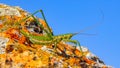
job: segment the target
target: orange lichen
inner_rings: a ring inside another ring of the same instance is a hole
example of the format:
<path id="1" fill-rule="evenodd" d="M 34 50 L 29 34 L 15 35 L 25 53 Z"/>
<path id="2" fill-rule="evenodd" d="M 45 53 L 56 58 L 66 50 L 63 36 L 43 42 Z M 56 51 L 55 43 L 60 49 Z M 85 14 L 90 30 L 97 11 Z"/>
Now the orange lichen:
<path id="1" fill-rule="evenodd" d="M 81 55 L 82 57 L 82 52 L 81 52 L 77 49 L 74 51 L 76 55 L 80 57 Z"/>
<path id="2" fill-rule="evenodd" d="M 8 37 L 13 40 L 16 39 L 18 40 L 19 38 L 19 34 L 17 29 L 11 28 L 9 29 L 5 32 L 6 36 L 7 37 Z"/>
<path id="3" fill-rule="evenodd" d="M 85 57 L 83 57 L 83 60 L 87 62 L 86 63 L 90 64 L 94 64 L 97 63 L 92 60 L 90 60 Z"/>
<path id="4" fill-rule="evenodd" d="M 42 27 L 47 28 L 47 25 L 44 20 L 40 19 L 39 18 L 39 22 L 44 26 Z"/>
<path id="5" fill-rule="evenodd" d="M 18 42 L 21 44 L 24 44 L 26 41 L 27 40 L 25 36 L 21 36 L 23 37 L 20 37 Z"/>
<path id="6" fill-rule="evenodd" d="M 4 25 L 0 24 L 0 28 L 4 27 L 2 26 Z"/>

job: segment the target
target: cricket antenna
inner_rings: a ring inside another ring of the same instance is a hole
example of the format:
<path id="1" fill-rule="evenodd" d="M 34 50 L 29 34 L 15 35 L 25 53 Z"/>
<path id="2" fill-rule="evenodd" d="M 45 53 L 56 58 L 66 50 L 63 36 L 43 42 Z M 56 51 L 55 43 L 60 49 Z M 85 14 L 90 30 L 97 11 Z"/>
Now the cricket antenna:
<path id="1" fill-rule="evenodd" d="M 104 14 L 102 10 L 100 8 L 100 13 L 102 14 L 101 21 L 101 22 L 96 23 L 93 25 L 81 30 L 81 31 L 78 32 L 73 34 L 74 35 L 78 34 L 89 35 L 97 35 L 95 34 L 94 34 L 82 33 L 88 30 L 92 29 L 98 26 L 104 22 Z"/>
<path id="2" fill-rule="evenodd" d="M 78 34 L 91 36 L 98 35 L 96 34 L 92 34 L 80 32 L 76 32 L 78 33 L 73 33 L 73 35 L 77 35 Z"/>

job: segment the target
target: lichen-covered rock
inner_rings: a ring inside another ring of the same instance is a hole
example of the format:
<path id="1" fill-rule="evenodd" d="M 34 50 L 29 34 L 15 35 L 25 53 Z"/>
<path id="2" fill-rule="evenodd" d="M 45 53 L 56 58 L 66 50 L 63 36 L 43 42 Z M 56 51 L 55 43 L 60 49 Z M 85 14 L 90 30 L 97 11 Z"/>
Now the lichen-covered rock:
<path id="1" fill-rule="evenodd" d="M 29 33 L 35 36 L 43 36 L 45 35 L 44 31 L 41 27 L 40 28 L 34 18 L 30 16 L 31 14 L 25 11 L 18 7 L 9 6 L 4 4 L 0 4 L 0 68 L 112 68 L 112 67 L 105 65 L 103 61 L 101 60 L 96 56 L 90 52 L 87 48 L 82 46 L 82 53 L 79 49 L 79 47 L 75 47 L 67 44 L 62 41 L 58 43 L 56 49 L 54 49 L 54 44 L 51 44 L 39 45 L 31 42 L 29 38 L 21 33 L 21 30 L 23 30 L 27 33 Z M 47 28 L 46 25 L 45 21 L 39 18 L 35 18 L 44 26 L 42 27 Z M 30 17 L 27 19 L 25 18 Z"/>

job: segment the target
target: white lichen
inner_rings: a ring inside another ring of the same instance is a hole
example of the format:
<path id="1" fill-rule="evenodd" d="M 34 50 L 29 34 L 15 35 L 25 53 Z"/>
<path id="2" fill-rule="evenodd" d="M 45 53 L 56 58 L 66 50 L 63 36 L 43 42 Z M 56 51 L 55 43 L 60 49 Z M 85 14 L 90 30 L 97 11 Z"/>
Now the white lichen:
<path id="1" fill-rule="evenodd" d="M 48 53 L 52 53 L 53 51 L 53 49 L 48 48 L 45 46 L 44 46 L 40 49 L 47 52 Z"/>
<path id="2" fill-rule="evenodd" d="M 88 48 L 87 48 L 83 46 L 81 46 L 83 52 L 85 52 L 89 51 Z M 80 47 L 79 46 L 75 47 L 79 50 L 80 50 Z"/>
<path id="3" fill-rule="evenodd" d="M 21 16 L 20 12 L 16 9 L 14 8 L 10 8 L 6 7 L 8 8 L 0 8 L 0 16 L 10 15 L 9 16 L 11 15 L 20 16 Z"/>
<path id="4" fill-rule="evenodd" d="M 8 38 L 0 37 L 0 54 L 6 53 L 5 52 L 6 45 L 9 40 Z"/>

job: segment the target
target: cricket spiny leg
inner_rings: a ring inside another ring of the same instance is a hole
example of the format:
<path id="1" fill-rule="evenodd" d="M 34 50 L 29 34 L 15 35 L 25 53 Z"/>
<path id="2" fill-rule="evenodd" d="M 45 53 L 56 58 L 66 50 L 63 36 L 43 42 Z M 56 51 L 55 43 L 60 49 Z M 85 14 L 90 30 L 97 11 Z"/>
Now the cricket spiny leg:
<path id="1" fill-rule="evenodd" d="M 77 40 L 73 40 L 67 39 L 69 40 L 63 40 L 63 41 L 72 43 L 79 46 L 80 51 L 82 54 L 83 57 L 84 55 L 80 44 Z M 76 48 L 75 47 L 75 49 L 76 49 Z"/>
<path id="2" fill-rule="evenodd" d="M 50 34 L 53 36 L 53 33 L 50 28 L 48 24 L 44 14 L 42 10 L 40 10 L 41 13 L 45 22 L 47 26 L 47 28 Z"/>
<path id="3" fill-rule="evenodd" d="M 40 10 L 35 11 L 34 13 L 27 17 L 23 19 L 19 22 L 18 23 L 18 24 L 22 24 L 20 23 L 23 22 L 27 20 L 27 19 L 31 17 L 31 15 L 33 15 L 37 14 Z"/>
<path id="4" fill-rule="evenodd" d="M 50 33 L 44 28 L 42 24 L 39 24 L 41 23 L 37 20 L 39 19 L 36 19 L 32 14 L 33 19 L 35 20 L 39 27 L 43 29 L 50 38 L 52 39 L 52 37 L 51 33 Z"/>
<path id="5" fill-rule="evenodd" d="M 44 28 L 42 24 L 40 24 L 40 22 L 33 16 L 39 12 L 42 12 L 42 14 L 44 13 L 40 10 L 38 10 L 32 14 L 29 16 L 23 19 L 19 22 L 17 23 L 20 24 L 22 22 L 26 21 L 28 18 L 33 17 L 34 21 L 35 20 L 39 27 L 41 27 L 43 29 L 44 29 L 45 32 L 48 34 L 50 34 L 52 33 L 48 33 L 51 31 L 48 32 L 46 29 L 45 30 Z M 43 16 L 45 20 L 46 26 L 47 24 L 48 29 L 50 29 L 50 28 L 46 22 L 46 20 L 44 16 Z"/>

